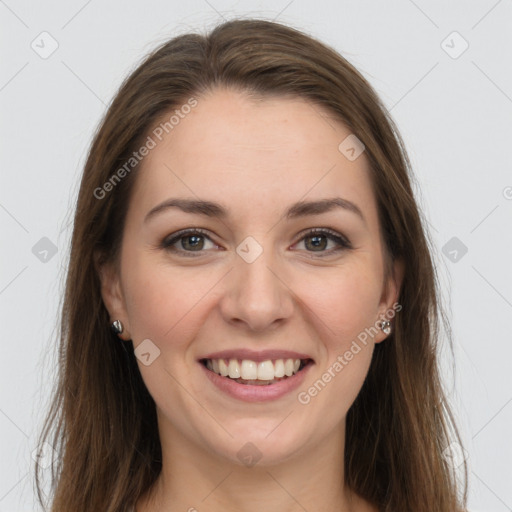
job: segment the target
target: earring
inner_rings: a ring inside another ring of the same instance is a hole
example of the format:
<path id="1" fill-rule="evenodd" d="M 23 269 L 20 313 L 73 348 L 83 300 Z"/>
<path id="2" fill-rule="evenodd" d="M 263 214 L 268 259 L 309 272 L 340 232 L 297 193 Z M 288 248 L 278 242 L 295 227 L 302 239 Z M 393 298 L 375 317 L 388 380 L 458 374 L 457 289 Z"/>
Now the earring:
<path id="1" fill-rule="evenodd" d="M 382 322 L 381 320 L 381 330 L 387 335 L 389 335 L 391 331 L 391 322 L 387 320 L 383 320 Z"/>
<path id="2" fill-rule="evenodd" d="M 111 325 L 111 327 L 112 331 L 116 334 L 121 334 L 123 331 L 123 326 L 120 320 L 115 320 Z"/>

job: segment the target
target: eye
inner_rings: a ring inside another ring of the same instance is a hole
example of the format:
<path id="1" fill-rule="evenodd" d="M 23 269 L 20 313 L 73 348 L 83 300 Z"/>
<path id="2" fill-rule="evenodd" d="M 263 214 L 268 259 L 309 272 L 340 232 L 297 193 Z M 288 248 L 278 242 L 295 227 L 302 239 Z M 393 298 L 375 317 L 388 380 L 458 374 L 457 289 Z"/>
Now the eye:
<path id="1" fill-rule="evenodd" d="M 163 240 L 161 244 L 162 248 L 175 253 L 189 257 L 199 256 L 204 250 L 209 248 L 204 246 L 209 242 L 212 244 L 212 248 L 219 247 L 211 239 L 204 230 L 197 228 L 189 228 L 178 232 Z M 351 249 L 352 245 L 348 239 L 335 231 L 325 228 L 316 228 L 306 232 L 299 241 L 294 244 L 295 246 L 304 240 L 307 252 L 321 253 L 319 256 L 329 255 L 339 251 Z M 326 251 L 329 241 L 334 243 L 334 247 Z"/>
<path id="2" fill-rule="evenodd" d="M 351 249 L 352 245 L 348 239 L 342 235 L 332 230 L 325 228 L 316 228 L 308 231 L 295 245 L 304 241 L 307 252 L 323 253 L 319 256 L 329 255 L 344 250 Z M 334 247 L 326 251 L 329 241 L 334 242 Z"/>
<path id="3" fill-rule="evenodd" d="M 201 253 L 205 247 L 205 239 L 209 241 L 213 246 L 217 246 L 212 241 L 205 231 L 197 228 L 193 228 L 180 231 L 171 236 L 171 238 L 164 239 L 161 245 L 163 248 L 172 252 L 180 253 L 184 255 L 194 257 L 195 255 L 190 253 Z M 179 243 L 180 247 L 173 247 Z"/>

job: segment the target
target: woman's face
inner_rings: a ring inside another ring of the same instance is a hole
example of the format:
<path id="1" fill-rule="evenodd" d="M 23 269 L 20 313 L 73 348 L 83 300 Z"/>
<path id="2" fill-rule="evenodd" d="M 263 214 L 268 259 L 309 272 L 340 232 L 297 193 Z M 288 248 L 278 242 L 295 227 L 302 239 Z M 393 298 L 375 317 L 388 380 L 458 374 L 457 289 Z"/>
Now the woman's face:
<path id="1" fill-rule="evenodd" d="M 142 377 L 157 406 L 161 437 L 180 438 L 205 453 L 245 464 L 245 456 L 260 458 L 259 464 L 274 464 L 318 448 L 330 436 L 343 435 L 346 414 L 361 388 L 370 364 L 374 345 L 387 336 L 375 326 L 388 315 L 399 292 L 393 280 L 385 280 L 383 250 L 366 157 L 348 136 L 352 133 L 318 106 L 299 99 L 277 98 L 255 101 L 238 92 L 218 90 L 204 97 L 159 140 L 140 165 L 124 228 L 119 275 L 104 272 L 102 293 L 112 319 L 122 320 L 125 330 L 121 337 L 133 340 Z M 257 385 L 254 379 L 267 380 L 295 369 L 293 359 L 301 359 L 306 366 L 293 377 L 285 377 L 270 385 Z M 331 207 L 307 204 L 339 198 Z M 172 200 L 191 201 L 182 207 L 165 205 Z M 183 229 L 201 229 L 201 233 L 187 233 L 173 239 Z M 203 364 L 210 357 L 213 369 L 228 376 L 218 375 Z M 236 382 L 238 371 L 253 384 Z M 314 228 L 332 232 L 311 233 Z"/>

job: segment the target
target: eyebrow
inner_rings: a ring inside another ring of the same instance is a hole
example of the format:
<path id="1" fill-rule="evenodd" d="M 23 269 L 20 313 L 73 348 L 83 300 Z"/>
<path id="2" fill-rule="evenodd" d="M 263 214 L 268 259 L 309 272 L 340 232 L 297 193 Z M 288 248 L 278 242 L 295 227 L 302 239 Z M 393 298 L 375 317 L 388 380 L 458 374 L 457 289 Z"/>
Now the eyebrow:
<path id="1" fill-rule="evenodd" d="M 177 208 L 187 213 L 196 214 L 223 219 L 229 217 L 229 210 L 220 204 L 215 202 L 205 200 L 182 198 L 173 198 L 163 202 L 151 209 L 147 214 L 144 220 L 146 222 L 158 214 L 163 212 L 171 208 Z M 308 216 L 318 215 L 329 212 L 335 209 L 340 208 L 353 213 L 360 217 L 365 223 L 366 221 L 361 210 L 357 205 L 350 201 L 339 197 L 310 201 L 300 201 L 293 204 L 286 210 L 285 215 L 286 219 L 293 219 Z"/>

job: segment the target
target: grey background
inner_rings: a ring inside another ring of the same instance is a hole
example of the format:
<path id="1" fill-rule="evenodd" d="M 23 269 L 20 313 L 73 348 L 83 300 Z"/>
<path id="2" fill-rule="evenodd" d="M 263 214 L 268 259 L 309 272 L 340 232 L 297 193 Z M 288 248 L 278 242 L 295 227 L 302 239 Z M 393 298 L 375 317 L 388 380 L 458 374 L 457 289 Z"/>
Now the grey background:
<path id="1" fill-rule="evenodd" d="M 511 384 L 512 256 L 512 170 L 510 150 L 512 139 L 512 1 L 506 1 L 321 1 L 289 0 L 237 2 L 224 0 L 122 2 L 118 0 L 85 0 L 34 2 L 0 0 L 1 66 L 0 72 L 1 148 L 0 222 L 2 233 L 0 296 L 2 331 L 0 386 L 0 512 L 35 511 L 32 480 L 33 452 L 55 372 L 56 360 L 54 333 L 66 264 L 72 213 L 79 178 L 94 129 L 120 83 L 149 50 L 178 33 L 208 29 L 223 19 L 237 16 L 275 19 L 305 31 L 336 48 L 364 74 L 388 106 L 405 140 L 415 170 L 420 204 L 429 222 L 445 301 L 450 309 L 455 347 L 454 370 L 445 347 L 443 359 L 445 382 L 463 434 L 470 471 L 470 511 L 503 512 L 512 510 L 512 388 Z"/>

